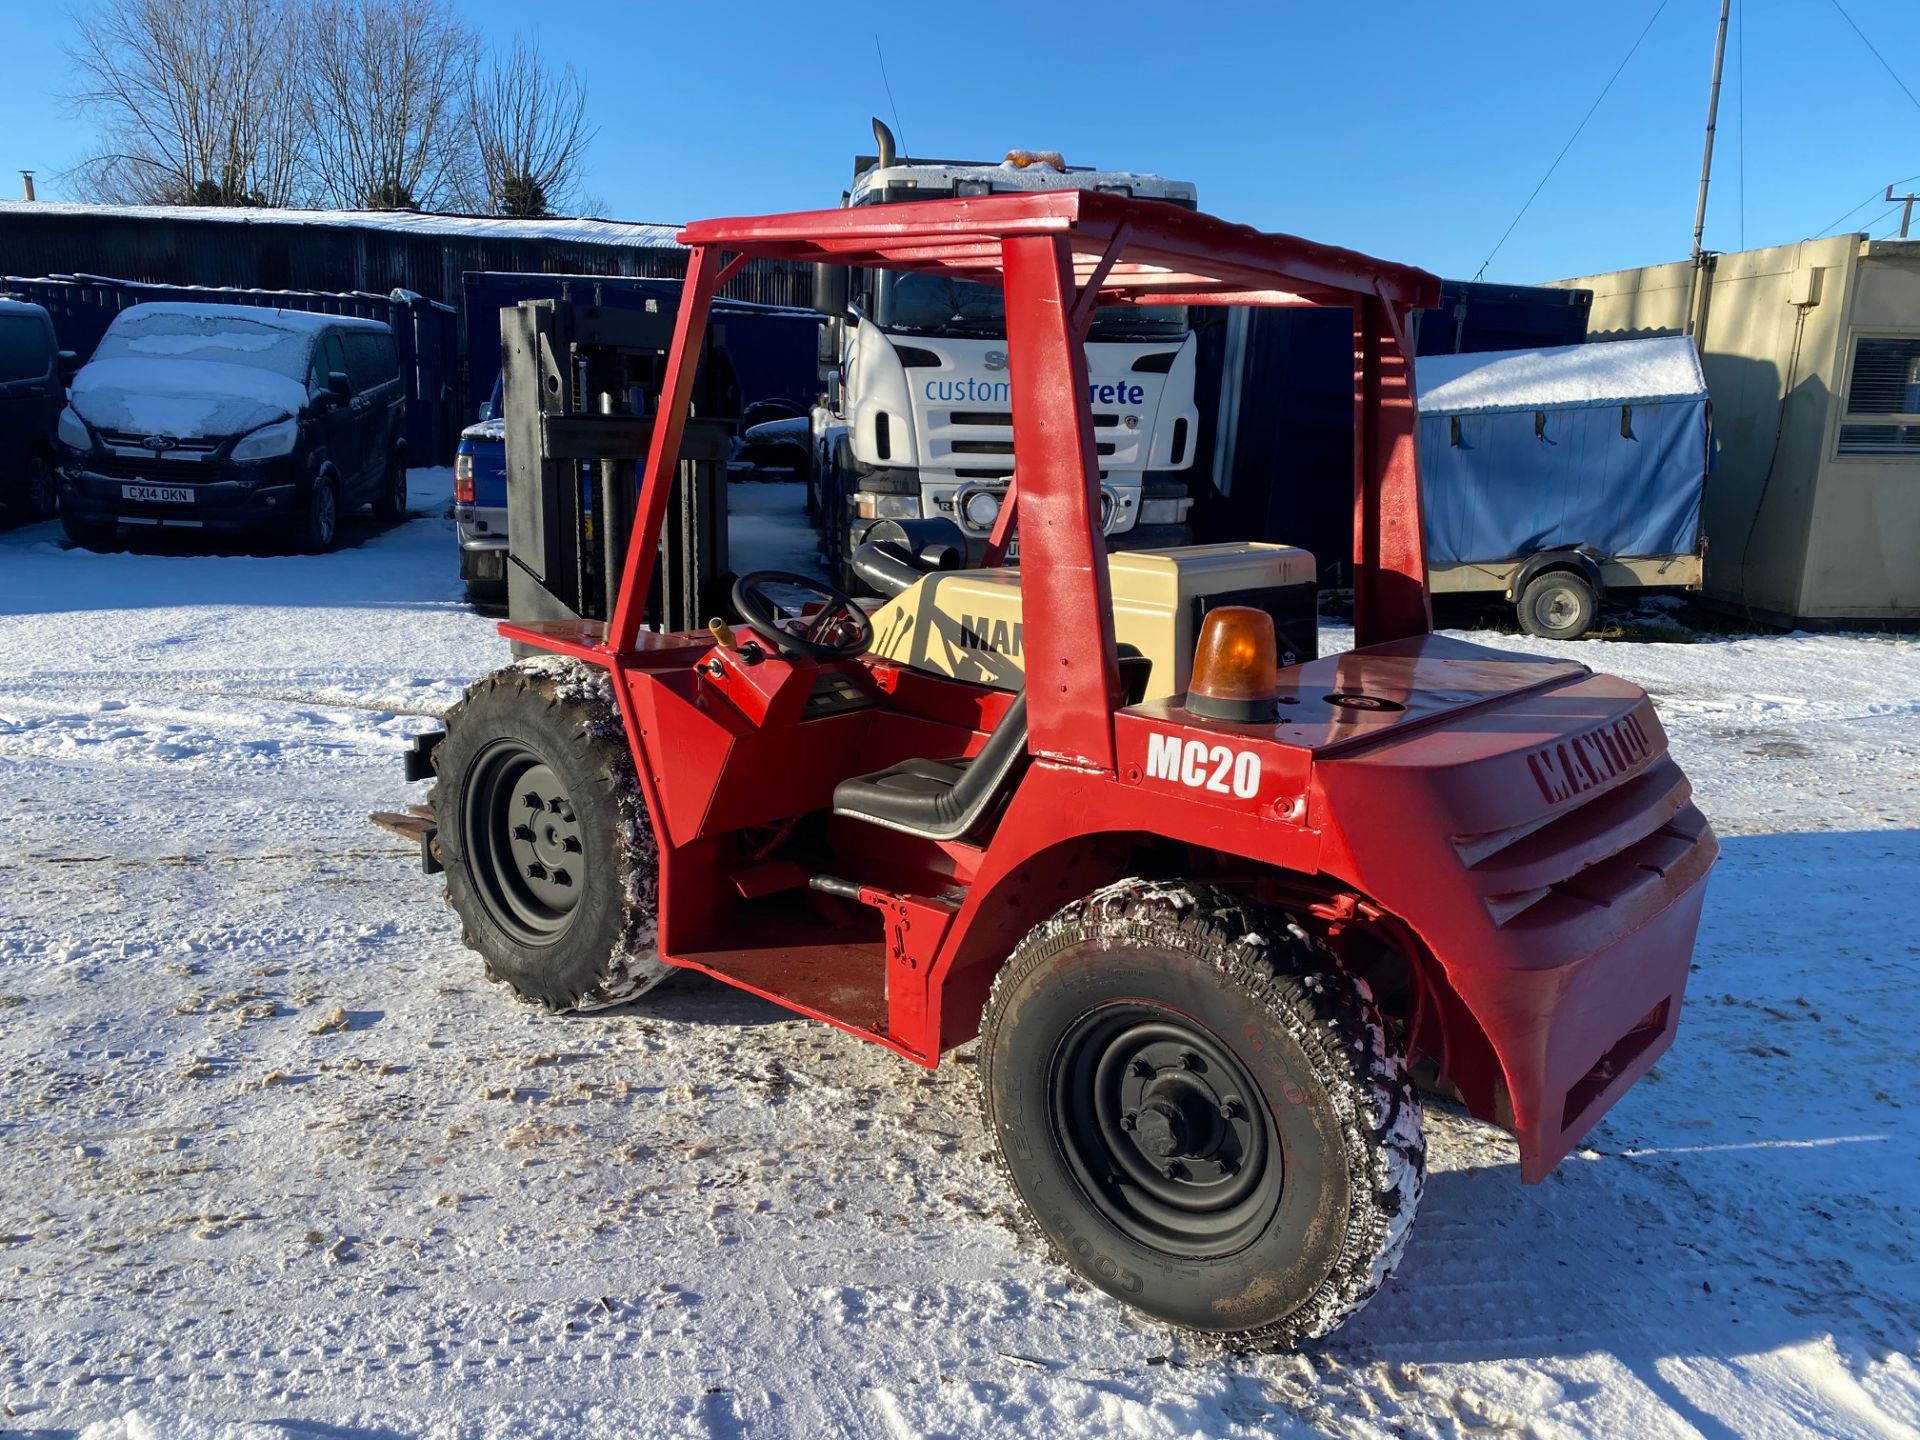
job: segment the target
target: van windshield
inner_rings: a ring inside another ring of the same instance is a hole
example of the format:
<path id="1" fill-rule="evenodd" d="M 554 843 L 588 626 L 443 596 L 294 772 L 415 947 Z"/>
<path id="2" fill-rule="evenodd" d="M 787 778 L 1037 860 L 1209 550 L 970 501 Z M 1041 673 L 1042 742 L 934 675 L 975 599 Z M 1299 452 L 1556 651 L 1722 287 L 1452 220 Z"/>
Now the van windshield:
<path id="1" fill-rule="evenodd" d="M 310 333 L 231 314 L 210 315 L 179 311 L 160 311 L 146 314 L 125 313 L 113 322 L 94 354 L 94 359 L 186 359 L 235 364 L 269 371 L 303 382 L 307 379 Z"/>

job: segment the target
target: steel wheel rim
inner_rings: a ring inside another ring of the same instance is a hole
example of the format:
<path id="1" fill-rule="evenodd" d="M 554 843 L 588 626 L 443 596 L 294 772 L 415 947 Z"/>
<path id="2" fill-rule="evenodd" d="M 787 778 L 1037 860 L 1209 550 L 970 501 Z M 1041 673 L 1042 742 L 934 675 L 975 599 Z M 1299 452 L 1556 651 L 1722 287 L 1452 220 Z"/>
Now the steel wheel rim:
<path id="1" fill-rule="evenodd" d="M 462 840 L 476 889 L 491 918 L 521 944 L 548 944 L 566 932 L 580 903 L 586 876 L 585 837 L 569 791 L 538 753 L 518 740 L 506 739 L 494 742 L 476 758 L 469 785 Z"/>
<path id="2" fill-rule="evenodd" d="M 1213 1258 L 1241 1251 L 1266 1231 L 1285 1189 L 1282 1151 L 1274 1121 L 1262 1092 L 1227 1046 L 1194 1019 L 1139 1001 L 1096 1008 L 1076 1021 L 1059 1044 L 1049 1071 L 1050 1114 L 1056 1146 L 1094 1210 L 1130 1239 L 1160 1253 L 1189 1258 Z"/>
<path id="3" fill-rule="evenodd" d="M 1564 630 L 1570 628 L 1577 619 L 1580 607 L 1575 596 L 1567 588 L 1552 588 L 1535 598 L 1534 611 L 1536 618 L 1543 627 L 1554 630 Z"/>

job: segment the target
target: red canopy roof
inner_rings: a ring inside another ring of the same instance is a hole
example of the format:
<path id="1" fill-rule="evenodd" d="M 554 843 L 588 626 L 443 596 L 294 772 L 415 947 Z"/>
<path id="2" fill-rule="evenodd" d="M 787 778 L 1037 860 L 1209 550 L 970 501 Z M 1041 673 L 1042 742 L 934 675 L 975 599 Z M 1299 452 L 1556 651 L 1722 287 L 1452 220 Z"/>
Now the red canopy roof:
<path id="1" fill-rule="evenodd" d="M 1064 235 L 1073 251 L 1076 285 L 1099 276 L 1101 304 L 1273 304 L 1350 305 L 1356 296 L 1377 297 L 1396 313 L 1439 304 L 1439 280 L 1425 271 L 1283 234 L 1267 233 L 1161 202 L 1082 190 L 1061 190 L 900 203 L 694 222 L 679 232 L 680 242 L 758 257 L 949 273 L 959 278 L 1001 283 L 1001 241 L 1011 236 Z"/>

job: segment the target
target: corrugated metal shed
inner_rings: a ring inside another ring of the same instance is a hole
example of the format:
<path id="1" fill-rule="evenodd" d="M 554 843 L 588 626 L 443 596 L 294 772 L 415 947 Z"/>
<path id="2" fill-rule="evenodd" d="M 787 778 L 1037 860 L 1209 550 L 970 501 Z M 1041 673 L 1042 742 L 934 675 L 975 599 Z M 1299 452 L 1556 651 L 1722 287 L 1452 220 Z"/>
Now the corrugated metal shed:
<path id="1" fill-rule="evenodd" d="M 459 305 L 463 272 L 502 271 L 676 278 L 685 274 L 685 253 L 674 241 L 671 225 L 579 219 L 516 219 L 385 212 L 264 210 L 223 207 L 126 207 L 0 201 L 0 270 L 18 274 L 105 275 L 157 284 L 384 293 L 403 288 L 447 304 Z M 727 285 L 727 296 L 765 303 L 806 307 L 812 300 L 811 268 L 784 262 L 757 262 Z"/>

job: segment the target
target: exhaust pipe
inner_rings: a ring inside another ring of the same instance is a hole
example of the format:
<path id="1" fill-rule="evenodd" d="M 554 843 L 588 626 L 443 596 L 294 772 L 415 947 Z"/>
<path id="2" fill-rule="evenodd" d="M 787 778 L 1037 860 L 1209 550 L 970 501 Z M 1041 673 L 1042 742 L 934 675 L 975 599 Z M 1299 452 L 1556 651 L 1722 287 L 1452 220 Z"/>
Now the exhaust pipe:
<path id="1" fill-rule="evenodd" d="M 20 173 L 22 178 L 24 198 L 25 202 L 34 202 L 36 198 L 34 179 L 34 172 L 30 170 L 22 170 Z"/>
<path id="2" fill-rule="evenodd" d="M 895 165 L 897 157 L 897 146 L 893 132 L 877 117 L 873 117 L 871 121 L 877 149 L 877 168 L 884 169 Z"/>

